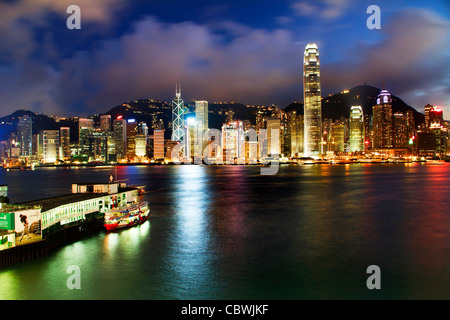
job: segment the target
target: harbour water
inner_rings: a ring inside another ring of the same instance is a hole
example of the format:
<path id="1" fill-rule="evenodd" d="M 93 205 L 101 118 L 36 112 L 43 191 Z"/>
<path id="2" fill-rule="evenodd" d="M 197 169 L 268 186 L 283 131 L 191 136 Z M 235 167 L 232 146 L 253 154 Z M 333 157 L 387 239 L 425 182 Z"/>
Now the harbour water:
<path id="1" fill-rule="evenodd" d="M 427 164 L 413 163 L 409 164 L 377 164 L 281 166 L 277 175 L 262 176 L 257 166 L 131 166 L 117 167 L 117 179 L 127 179 L 128 184 L 145 185 L 147 192 L 144 197 L 151 205 L 151 219 L 139 226 L 111 233 L 102 232 L 63 247 L 43 257 L 0 270 L 0 299 L 304 299 L 450 299 L 450 163 Z M 71 183 L 107 181 L 114 168 L 75 168 L 42 168 L 31 171 L 0 171 L 0 184 L 7 184 L 11 203 L 70 193 Z M 375 264 L 381 268 L 381 290 L 369 290 L 366 285 L 367 267 Z M 71 290 L 67 288 L 68 267 L 74 265 L 80 268 L 81 288 Z"/>

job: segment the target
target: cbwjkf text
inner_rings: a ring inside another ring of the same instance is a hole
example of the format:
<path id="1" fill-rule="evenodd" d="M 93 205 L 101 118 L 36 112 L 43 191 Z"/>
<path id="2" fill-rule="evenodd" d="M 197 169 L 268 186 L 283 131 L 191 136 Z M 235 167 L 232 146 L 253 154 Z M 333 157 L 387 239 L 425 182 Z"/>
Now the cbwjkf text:
<path id="1" fill-rule="evenodd" d="M 222 313 L 224 310 L 226 314 L 231 315 L 247 315 L 251 316 L 260 315 L 264 315 L 268 310 L 268 305 L 226 305 L 225 310 L 217 309 L 214 307 L 199 307 L 193 306 L 192 307 L 190 303 L 187 307 L 182 307 L 181 314 L 184 315 L 206 315 L 212 318 L 215 312 Z"/>

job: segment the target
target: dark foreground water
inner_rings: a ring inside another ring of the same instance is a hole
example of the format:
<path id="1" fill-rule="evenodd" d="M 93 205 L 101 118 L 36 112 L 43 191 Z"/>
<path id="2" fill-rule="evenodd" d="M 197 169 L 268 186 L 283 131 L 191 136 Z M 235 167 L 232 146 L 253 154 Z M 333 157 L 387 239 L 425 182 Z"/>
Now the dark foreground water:
<path id="1" fill-rule="evenodd" d="M 64 247 L 44 257 L 0 270 L 0 298 L 5 299 L 450 299 L 450 164 L 444 164 L 282 166 L 276 176 L 260 176 L 258 167 L 220 166 L 156 166 L 118 167 L 118 179 L 127 179 L 130 184 L 147 185 L 146 199 L 151 203 L 152 218 L 140 226 L 110 234 L 103 232 Z M 46 168 L 33 171 L 0 171 L 0 184 L 8 184 L 10 200 L 15 202 L 68 193 L 73 182 L 107 181 L 113 168 Z M 366 288 L 367 268 L 370 264 L 381 267 L 381 290 L 370 290 Z M 79 266 L 81 273 L 81 290 L 68 290 L 66 283 L 70 275 L 66 269 L 72 265 Z"/>

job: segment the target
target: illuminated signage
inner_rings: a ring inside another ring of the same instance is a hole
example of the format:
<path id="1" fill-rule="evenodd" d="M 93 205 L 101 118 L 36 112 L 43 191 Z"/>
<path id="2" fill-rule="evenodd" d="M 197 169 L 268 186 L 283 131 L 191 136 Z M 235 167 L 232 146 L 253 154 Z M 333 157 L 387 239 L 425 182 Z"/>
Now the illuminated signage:
<path id="1" fill-rule="evenodd" d="M 0 213 L 0 229 L 7 230 L 14 230 L 15 228 L 15 226 L 14 213 Z"/>

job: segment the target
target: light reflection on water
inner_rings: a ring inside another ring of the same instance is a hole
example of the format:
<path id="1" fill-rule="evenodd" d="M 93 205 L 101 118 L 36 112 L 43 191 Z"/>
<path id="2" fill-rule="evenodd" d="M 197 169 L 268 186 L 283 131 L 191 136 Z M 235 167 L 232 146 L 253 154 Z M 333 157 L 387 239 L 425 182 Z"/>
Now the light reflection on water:
<path id="1" fill-rule="evenodd" d="M 149 192 L 144 196 L 151 204 L 151 219 L 142 225 L 112 233 L 101 233 L 68 245 L 43 258 L 6 268 L 0 272 L 0 298 L 9 299 L 303 299 L 450 298 L 450 246 L 449 163 L 438 166 L 416 164 L 394 165 L 361 165 L 345 166 L 281 166 L 276 176 L 260 176 L 258 167 L 226 166 L 155 166 L 117 167 L 118 179 L 127 179 L 130 184 L 146 185 Z M 112 169 L 52 169 L 0 172 L 0 184 L 8 184 L 11 202 L 18 202 L 23 197 L 34 199 L 70 192 L 71 183 L 82 181 L 107 181 Z M 367 266 L 377 264 L 382 269 L 382 291 L 369 291 L 365 286 Z M 71 265 L 80 265 L 82 290 L 67 290 L 67 267 Z"/>

